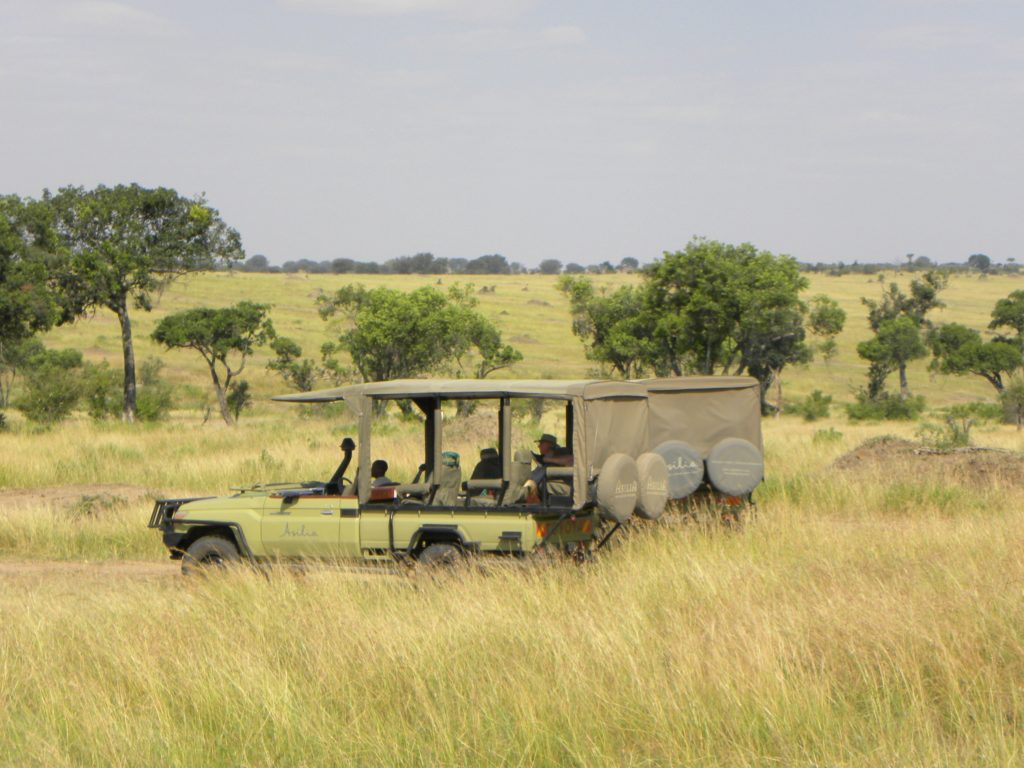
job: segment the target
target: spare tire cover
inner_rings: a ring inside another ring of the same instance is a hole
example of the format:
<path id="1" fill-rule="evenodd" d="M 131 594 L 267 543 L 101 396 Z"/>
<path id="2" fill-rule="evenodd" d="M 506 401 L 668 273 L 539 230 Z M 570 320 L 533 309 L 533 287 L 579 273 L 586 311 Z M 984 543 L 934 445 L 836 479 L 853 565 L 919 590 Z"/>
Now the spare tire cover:
<path id="1" fill-rule="evenodd" d="M 616 453 L 608 457 L 602 466 L 597 481 L 597 504 L 603 516 L 607 519 L 620 523 L 626 522 L 636 509 L 639 486 L 639 476 L 636 463 L 633 458 L 623 453 Z"/>
<path id="2" fill-rule="evenodd" d="M 741 438 L 725 438 L 713 447 L 706 462 L 708 475 L 712 484 L 718 491 L 730 495 L 741 496 L 752 492 L 764 477 L 764 462 L 760 450 L 751 443 Z"/>
<path id="3" fill-rule="evenodd" d="M 658 445 L 653 451 L 664 459 L 668 470 L 668 498 L 675 500 L 687 497 L 699 488 L 704 479 L 705 468 L 703 460 L 699 452 L 687 443 L 681 440 L 668 440 Z"/>
<path id="4" fill-rule="evenodd" d="M 658 454 L 650 452 L 639 456 L 636 461 L 639 477 L 639 485 L 636 512 L 640 517 L 650 520 L 657 520 L 663 513 L 668 500 L 668 471 L 665 460 Z"/>

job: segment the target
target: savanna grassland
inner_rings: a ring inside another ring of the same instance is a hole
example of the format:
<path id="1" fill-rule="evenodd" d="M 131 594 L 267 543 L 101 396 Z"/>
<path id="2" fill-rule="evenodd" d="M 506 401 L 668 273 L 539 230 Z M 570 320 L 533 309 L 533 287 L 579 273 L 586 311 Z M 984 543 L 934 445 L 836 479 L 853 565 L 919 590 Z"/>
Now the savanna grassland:
<path id="1" fill-rule="evenodd" d="M 440 577 L 322 568 L 264 576 L 244 571 L 209 580 L 183 580 L 145 524 L 153 496 L 218 493 L 246 481 L 325 477 L 336 463 L 338 438 L 353 431 L 345 411 L 327 414 L 261 401 L 234 429 L 200 417 L 208 382 L 199 355 L 176 351 L 163 357 L 182 406 L 165 423 L 131 426 L 79 417 L 43 432 L 16 419 L 0 445 L 0 765 L 630 765 L 1013 766 L 1024 762 L 1024 486 L 1013 472 L 981 476 L 929 466 L 927 456 L 906 455 L 837 468 L 837 459 L 884 432 L 914 438 L 914 424 L 851 424 L 839 413 L 811 425 L 789 416 L 764 421 L 768 479 L 757 493 L 757 514 L 740 530 L 675 522 L 635 528 L 584 568 L 544 561 L 520 568 L 466 568 Z M 486 277 L 475 280 L 497 290 L 479 295 L 481 309 L 526 356 L 511 375 L 575 377 L 593 368 L 570 331 L 567 306 L 548 277 Z M 161 315 L 197 304 L 224 306 L 244 297 L 273 304 L 274 325 L 313 354 L 328 335 L 313 306 L 316 292 L 341 286 L 342 277 L 215 274 L 174 285 L 152 314 L 135 314 L 139 358 L 157 353 L 146 337 Z M 853 349 L 868 333 L 859 297 L 878 295 L 880 284 L 863 276 L 813 279 L 812 290 L 834 296 L 850 314 L 836 360 L 785 372 L 788 398 L 819 389 L 849 402 L 865 371 Z M 1014 278 L 955 277 L 944 296 L 948 306 L 935 318 L 984 328 L 995 300 L 1024 285 Z M 81 348 L 91 360 L 118 361 L 119 339 L 114 318 L 100 315 L 47 335 L 47 344 Z M 920 362 L 910 369 L 910 386 L 934 407 L 993 396 L 982 379 L 931 378 Z M 409 426 L 395 417 L 376 448 L 404 475 L 416 464 Z M 975 444 L 1024 451 L 1024 438 L 1011 425 L 976 426 Z M 259 355 L 248 367 L 258 397 L 285 390 Z M 413 287 L 433 278 L 388 276 L 386 284 Z M 470 428 L 459 438 L 468 452 L 481 437 Z M 523 422 L 531 435 L 548 425 Z"/>

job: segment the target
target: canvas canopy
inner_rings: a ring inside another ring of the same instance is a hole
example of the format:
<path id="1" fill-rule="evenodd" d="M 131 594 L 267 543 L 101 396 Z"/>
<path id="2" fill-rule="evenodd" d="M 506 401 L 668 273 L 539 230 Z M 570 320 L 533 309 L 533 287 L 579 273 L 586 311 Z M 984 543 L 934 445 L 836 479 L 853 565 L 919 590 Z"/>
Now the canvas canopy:
<path id="1" fill-rule="evenodd" d="M 539 398 L 565 400 L 567 404 L 568 436 L 574 457 L 574 508 L 586 504 L 589 483 L 598 473 L 605 460 L 615 452 L 635 457 L 668 438 L 684 439 L 705 452 L 722 436 L 742 436 L 761 446 L 758 390 L 756 380 L 736 377 L 691 377 L 638 381 L 582 380 L 503 380 L 433 379 L 376 382 L 275 397 L 279 402 L 316 403 L 344 400 L 359 424 L 359 496 L 362 503 L 369 499 L 370 484 L 371 428 L 374 401 L 406 399 L 414 401 L 425 416 L 425 452 L 435 477 L 440 476 L 441 440 L 444 427 L 441 402 L 462 399 L 495 399 L 501 402 L 499 426 L 504 479 L 511 475 L 511 398 Z"/>
<path id="2" fill-rule="evenodd" d="M 763 452 L 761 429 L 761 405 L 759 383 L 755 378 L 746 377 L 705 376 L 694 377 L 654 378 L 637 382 L 645 387 L 648 393 L 648 415 L 650 447 L 654 447 L 667 440 L 683 440 L 690 444 L 706 458 L 713 447 L 724 438 L 737 437 L 747 440 Z"/>

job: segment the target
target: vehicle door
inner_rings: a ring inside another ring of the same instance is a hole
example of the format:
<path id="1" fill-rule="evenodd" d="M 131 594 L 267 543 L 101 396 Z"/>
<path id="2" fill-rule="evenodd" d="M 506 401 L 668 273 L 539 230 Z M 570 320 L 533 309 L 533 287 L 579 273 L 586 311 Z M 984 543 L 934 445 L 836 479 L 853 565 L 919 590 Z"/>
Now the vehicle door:
<path id="1" fill-rule="evenodd" d="M 272 496 L 267 499 L 262 520 L 262 533 L 264 548 L 271 557 L 290 558 L 294 557 L 335 558 L 357 555 L 359 550 L 358 503 L 355 499 L 336 496 L 307 496 L 279 497 Z"/>

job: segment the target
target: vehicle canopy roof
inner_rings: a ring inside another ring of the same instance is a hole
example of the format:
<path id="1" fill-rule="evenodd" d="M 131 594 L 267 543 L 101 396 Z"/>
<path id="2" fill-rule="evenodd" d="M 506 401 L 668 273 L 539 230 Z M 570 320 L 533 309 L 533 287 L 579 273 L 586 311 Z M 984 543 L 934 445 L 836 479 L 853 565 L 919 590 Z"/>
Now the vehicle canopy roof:
<path id="1" fill-rule="evenodd" d="M 634 457 L 669 439 L 687 440 L 705 456 L 717 441 L 728 436 L 742 436 L 761 448 L 759 383 L 753 378 L 704 376 L 648 379 L 637 381 L 601 380 L 516 380 L 418 379 L 365 383 L 318 391 L 278 396 L 273 400 L 297 403 L 318 403 L 345 400 L 359 423 L 359 497 L 363 503 L 369 498 L 372 401 L 412 399 L 425 414 L 425 450 L 435 476 L 440 475 L 442 419 L 440 402 L 461 399 L 502 399 L 499 427 L 504 479 L 510 476 L 511 409 L 507 400 L 518 397 L 567 400 L 567 441 L 574 454 L 574 508 L 586 503 L 588 486 L 610 454 L 622 452 Z"/>

